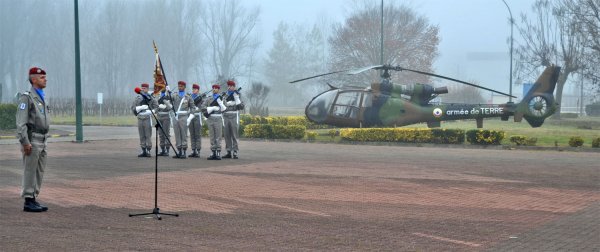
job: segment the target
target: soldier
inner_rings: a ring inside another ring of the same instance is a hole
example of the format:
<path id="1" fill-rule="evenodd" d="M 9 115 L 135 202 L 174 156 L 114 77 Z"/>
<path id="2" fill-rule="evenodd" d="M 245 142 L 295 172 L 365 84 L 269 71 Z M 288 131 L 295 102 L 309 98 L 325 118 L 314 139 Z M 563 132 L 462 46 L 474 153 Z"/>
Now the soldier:
<path id="1" fill-rule="evenodd" d="M 157 101 L 148 94 L 149 84 L 143 83 L 141 86 L 141 92 L 136 96 L 131 108 L 134 114 L 138 120 L 138 131 L 140 139 L 140 146 L 142 151 L 137 157 L 151 157 L 150 152 L 152 148 L 152 114 L 151 110 L 156 108 L 158 106 Z"/>
<path id="2" fill-rule="evenodd" d="M 38 212 L 47 211 L 49 208 L 36 201 L 36 197 L 39 195 L 45 169 L 47 156 L 46 145 L 48 135 L 50 119 L 48 115 L 48 107 L 45 101 L 45 95 L 43 90 L 47 85 L 46 73 L 42 68 L 34 67 L 29 70 L 29 81 L 31 85 L 30 90 L 21 94 L 19 98 L 19 105 L 16 114 L 17 137 L 20 141 L 24 168 L 21 197 L 25 200 L 23 210 L 27 212 Z"/>
<path id="3" fill-rule="evenodd" d="M 239 127 L 239 110 L 244 110 L 244 104 L 241 102 L 239 93 L 236 89 L 236 83 L 232 80 L 227 81 L 228 88 L 227 92 L 223 96 L 224 101 L 227 108 L 223 114 L 224 128 L 224 135 L 226 146 L 227 154 L 221 158 L 229 158 L 238 159 L 238 155 L 239 149 L 238 150 Z"/>
<path id="4" fill-rule="evenodd" d="M 160 141 L 161 152 L 157 156 L 169 156 L 170 144 L 169 146 L 171 124 L 170 111 L 172 111 L 172 104 L 169 97 L 166 92 L 167 92 L 166 87 L 160 94 L 158 100 L 158 106 L 157 115 L 158 119 L 162 126 L 164 131 L 158 130 Z"/>
<path id="5" fill-rule="evenodd" d="M 220 152 L 221 150 L 221 139 L 223 123 L 222 113 L 226 108 L 223 103 L 222 98 L 219 94 L 220 88 L 221 87 L 217 84 L 212 85 L 212 95 L 208 96 L 203 103 L 202 111 L 207 119 L 208 128 L 212 154 L 206 159 L 211 160 L 221 160 Z"/>
<path id="6" fill-rule="evenodd" d="M 187 134 L 188 130 L 187 125 L 187 121 L 191 111 L 195 108 L 194 102 L 189 94 L 185 92 L 186 87 L 186 83 L 183 81 L 178 81 L 178 92 L 172 94 L 173 104 L 176 109 L 175 121 L 173 126 L 175 131 L 176 145 L 178 152 L 173 158 L 179 158 L 186 159 L 187 143 Z"/>
<path id="7" fill-rule="evenodd" d="M 192 114 L 188 120 L 189 121 L 188 125 L 190 134 L 190 138 L 191 146 L 193 152 L 187 157 L 193 157 L 198 158 L 201 156 L 199 155 L 201 148 L 202 122 L 202 115 L 200 112 L 200 108 L 202 105 L 203 95 L 199 93 L 199 88 L 200 88 L 198 84 L 192 84 L 192 92 L 191 96 L 194 103 L 195 107 Z"/>

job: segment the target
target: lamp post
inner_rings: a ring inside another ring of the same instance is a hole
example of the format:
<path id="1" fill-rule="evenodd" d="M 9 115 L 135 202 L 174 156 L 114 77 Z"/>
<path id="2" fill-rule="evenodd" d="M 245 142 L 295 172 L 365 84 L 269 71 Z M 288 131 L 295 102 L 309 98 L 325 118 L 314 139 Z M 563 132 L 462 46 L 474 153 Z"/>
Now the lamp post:
<path id="1" fill-rule="evenodd" d="M 509 85 L 509 94 L 510 94 L 509 98 L 509 102 L 512 102 L 512 85 L 513 65 L 513 29 L 514 21 L 511 10 L 509 6 L 506 2 L 505 0 L 502 0 L 503 2 L 506 6 L 509 12 L 510 18 L 511 27 L 510 44 L 510 66 Z"/>

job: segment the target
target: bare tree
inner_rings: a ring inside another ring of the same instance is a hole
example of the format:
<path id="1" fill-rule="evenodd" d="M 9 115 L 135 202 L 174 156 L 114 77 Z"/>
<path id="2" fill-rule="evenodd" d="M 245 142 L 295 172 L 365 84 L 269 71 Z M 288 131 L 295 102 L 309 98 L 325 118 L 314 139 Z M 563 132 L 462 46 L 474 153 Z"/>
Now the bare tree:
<path id="1" fill-rule="evenodd" d="M 260 10 L 258 7 L 248 10 L 241 5 L 239 1 L 229 0 L 218 1 L 214 0 L 209 2 L 207 6 L 200 11 L 200 20 L 201 24 L 204 29 L 200 30 L 208 42 L 210 48 L 208 54 L 216 76 L 220 76 L 221 79 L 228 79 L 236 76 L 243 71 L 242 68 L 249 57 L 252 58 L 259 44 L 259 40 L 255 36 L 255 29 L 259 19 Z"/>
<path id="2" fill-rule="evenodd" d="M 568 13 L 565 7 L 558 2 L 551 2 L 547 0 L 537 0 L 532 6 L 534 13 L 533 19 L 529 19 L 525 14 L 521 14 L 521 25 L 517 26 L 522 39 L 521 44 L 517 47 L 516 52 L 519 66 L 518 79 L 531 78 L 539 72 L 539 68 L 555 64 L 559 65 L 563 68 L 558 79 L 556 90 L 556 100 L 558 104 L 558 112 L 560 109 L 563 89 L 569 75 L 581 69 L 584 63 L 584 40 L 577 33 L 578 28 L 576 23 Z M 552 118 L 560 119 L 560 113 L 556 113 Z"/>
<path id="3" fill-rule="evenodd" d="M 384 10 L 384 39 L 383 60 L 384 64 L 400 65 L 408 68 L 431 72 L 433 61 L 438 54 L 437 49 L 439 41 L 437 26 L 430 25 L 426 18 L 417 14 L 407 6 L 401 5 L 387 4 Z M 331 47 L 331 59 L 330 70 L 353 69 L 380 63 L 380 35 L 381 10 L 379 6 L 368 2 L 364 7 L 359 7 L 345 22 L 334 27 L 333 35 L 329 40 Z M 345 83 L 359 81 L 358 85 L 377 80 L 379 76 L 372 71 L 371 74 L 360 77 L 353 76 L 348 78 L 334 77 L 334 81 Z M 393 74 L 409 82 L 428 82 L 429 77 L 412 73 L 401 72 Z"/>
<path id="4" fill-rule="evenodd" d="M 448 85 L 449 92 L 440 96 L 444 103 L 461 103 L 478 104 L 482 104 L 486 103 L 486 99 L 483 96 L 482 89 L 471 86 L 455 83 L 453 83 Z M 470 83 L 479 84 L 473 81 L 472 80 Z"/>

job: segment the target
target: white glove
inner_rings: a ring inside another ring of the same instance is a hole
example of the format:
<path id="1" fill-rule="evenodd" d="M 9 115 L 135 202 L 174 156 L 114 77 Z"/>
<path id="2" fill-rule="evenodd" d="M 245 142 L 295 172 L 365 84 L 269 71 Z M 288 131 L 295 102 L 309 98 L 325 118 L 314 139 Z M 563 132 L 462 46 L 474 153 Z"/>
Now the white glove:
<path id="1" fill-rule="evenodd" d="M 192 121 L 195 117 L 195 116 L 194 114 L 190 114 L 187 120 L 187 125 L 189 126 Z"/>
<path id="2" fill-rule="evenodd" d="M 224 105 L 222 100 L 221 99 L 217 99 L 217 104 L 218 102 L 220 109 L 221 107 L 221 111 L 225 111 L 226 110 L 226 106 Z"/>
<path id="3" fill-rule="evenodd" d="M 238 94 L 236 93 L 234 93 L 234 95 L 235 105 L 237 105 L 241 104 L 241 101 Z"/>
<path id="4" fill-rule="evenodd" d="M 235 105 L 235 102 L 233 101 L 227 101 L 226 104 L 227 106 L 231 106 Z"/>
<path id="5" fill-rule="evenodd" d="M 212 107 L 207 107 L 207 113 L 209 114 L 215 111 L 219 111 L 219 107 L 217 106 L 210 106 Z"/>
<path id="6" fill-rule="evenodd" d="M 165 104 L 161 104 L 157 107 L 160 109 L 165 109 L 167 106 Z"/>
<path id="7" fill-rule="evenodd" d="M 137 107 L 135 108 L 137 113 L 138 113 L 143 110 L 147 110 L 148 109 L 148 105 L 143 105 L 139 106 L 135 106 Z"/>

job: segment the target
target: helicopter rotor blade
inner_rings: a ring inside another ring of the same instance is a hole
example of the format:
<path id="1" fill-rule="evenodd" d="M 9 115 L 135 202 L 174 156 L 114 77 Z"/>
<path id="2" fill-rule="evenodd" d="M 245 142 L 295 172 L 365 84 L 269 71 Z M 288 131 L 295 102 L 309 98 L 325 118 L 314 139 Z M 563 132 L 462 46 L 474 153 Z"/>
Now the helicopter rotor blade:
<path id="1" fill-rule="evenodd" d="M 339 70 L 341 71 L 336 71 L 328 73 L 318 75 L 305 78 L 296 80 L 289 82 L 290 83 L 294 83 L 306 80 L 323 76 L 339 73 L 343 72 L 347 72 L 349 70 Z"/>
<path id="2" fill-rule="evenodd" d="M 507 96 L 515 98 L 517 97 L 502 92 L 491 89 L 474 84 L 463 81 L 456 79 L 444 76 L 426 72 L 415 70 L 404 68 L 397 66 L 395 70 L 404 71 L 408 71 L 440 78 L 452 81 L 471 86 L 489 91 Z"/>
<path id="3" fill-rule="evenodd" d="M 356 69 L 347 73 L 349 75 L 353 75 L 364 72 L 365 71 L 378 68 L 384 67 L 384 65 L 372 65 L 374 66 L 363 67 L 365 68 Z"/>

